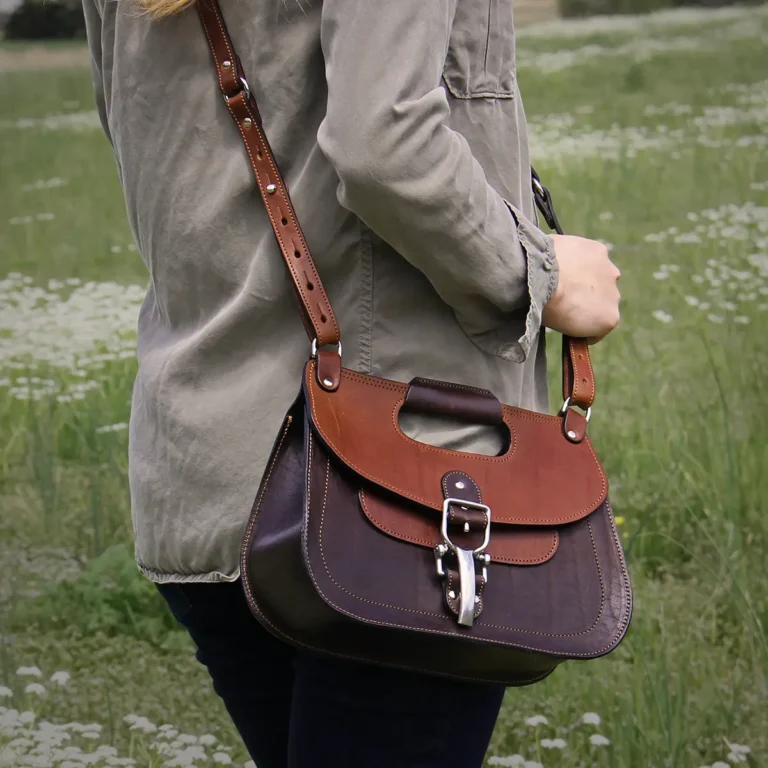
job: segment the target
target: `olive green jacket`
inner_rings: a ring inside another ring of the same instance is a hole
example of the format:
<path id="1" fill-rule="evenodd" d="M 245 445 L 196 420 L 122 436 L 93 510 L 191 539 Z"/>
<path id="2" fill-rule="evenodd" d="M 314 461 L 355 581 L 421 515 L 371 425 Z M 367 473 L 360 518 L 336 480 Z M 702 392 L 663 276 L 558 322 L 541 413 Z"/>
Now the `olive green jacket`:
<path id="1" fill-rule="evenodd" d="M 512 0 L 222 0 L 223 10 L 319 271 L 341 325 L 345 367 L 406 382 L 417 375 L 489 388 L 506 403 L 547 410 L 546 371 L 540 313 L 558 283 L 551 239 L 538 229 L 531 195 L 526 124 L 516 76 Z M 285 269 L 254 185 L 241 141 L 222 100 L 195 8 L 163 21 L 152 21 L 128 0 L 84 0 L 97 100 L 104 127 L 113 145 L 133 233 L 149 272 L 149 289 L 138 320 L 138 360 L 130 429 L 130 477 L 137 557 L 141 569 L 155 581 L 209 581 L 237 579 L 240 540 L 278 425 L 298 391 L 300 375 L 310 349 Z M 491 451 L 493 439 L 478 430 L 416 419 L 406 426 L 412 436 L 454 448 Z"/>

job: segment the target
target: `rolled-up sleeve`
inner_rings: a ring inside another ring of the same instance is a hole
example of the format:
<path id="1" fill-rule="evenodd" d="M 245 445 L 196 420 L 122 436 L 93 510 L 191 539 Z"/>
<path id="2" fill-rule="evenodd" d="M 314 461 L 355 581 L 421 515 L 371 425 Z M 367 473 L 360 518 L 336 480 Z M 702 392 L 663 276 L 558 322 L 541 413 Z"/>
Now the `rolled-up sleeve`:
<path id="1" fill-rule="evenodd" d="M 441 80 L 457 0 L 386 0 L 324 0 L 322 15 L 322 41 L 328 85 L 327 113 L 317 136 L 321 148 L 335 168 L 340 180 L 339 201 L 418 269 L 423 272 L 475 342 L 484 350 L 519 363 L 526 358 L 540 326 L 542 309 L 556 288 L 558 272 L 551 239 L 492 188 L 465 138 L 447 125 L 450 108 Z M 525 317 L 524 332 L 520 336 L 520 317 Z"/>

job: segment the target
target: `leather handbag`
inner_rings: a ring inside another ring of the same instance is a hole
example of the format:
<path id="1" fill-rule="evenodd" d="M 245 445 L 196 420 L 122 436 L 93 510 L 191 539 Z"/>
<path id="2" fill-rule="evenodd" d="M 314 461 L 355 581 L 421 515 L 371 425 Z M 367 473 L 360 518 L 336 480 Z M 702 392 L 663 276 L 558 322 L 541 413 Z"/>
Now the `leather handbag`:
<path id="1" fill-rule="evenodd" d="M 349 659 L 464 680 L 523 685 L 543 679 L 563 660 L 597 658 L 616 648 L 628 629 L 633 604 L 630 581 L 607 493 L 607 478 L 586 434 L 596 387 L 586 341 L 563 338 L 563 408 L 554 416 L 501 404 L 491 391 L 417 377 L 407 384 L 366 375 L 344 368 L 339 328 L 262 127 L 257 106 L 215 0 L 199 0 L 197 6 L 227 107 L 242 138 L 257 185 L 293 283 L 311 345 L 298 396 L 285 417 L 255 499 L 241 550 L 241 578 L 251 612 L 271 633 L 296 647 Z M 415 441 L 400 431 L 398 415 L 406 412 L 441 415 L 503 429 L 509 435 L 501 455 L 489 456 L 443 449 Z M 533 173 L 534 196 L 549 223 L 559 229 L 549 195 Z"/>

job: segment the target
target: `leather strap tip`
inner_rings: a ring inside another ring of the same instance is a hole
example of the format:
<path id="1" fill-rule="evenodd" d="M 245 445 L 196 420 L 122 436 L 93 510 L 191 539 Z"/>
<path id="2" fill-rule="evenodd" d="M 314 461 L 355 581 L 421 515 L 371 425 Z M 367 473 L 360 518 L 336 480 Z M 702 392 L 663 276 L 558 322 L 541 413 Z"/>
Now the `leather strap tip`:
<path id="1" fill-rule="evenodd" d="M 320 349 L 317 354 L 316 374 L 319 385 L 326 391 L 336 391 L 339 387 L 341 376 L 341 357 L 336 351 Z"/>
<path id="2" fill-rule="evenodd" d="M 586 435 L 588 423 L 586 416 L 573 408 L 568 407 L 564 415 L 563 422 L 563 429 L 566 439 L 573 443 L 578 443 L 582 442 Z"/>

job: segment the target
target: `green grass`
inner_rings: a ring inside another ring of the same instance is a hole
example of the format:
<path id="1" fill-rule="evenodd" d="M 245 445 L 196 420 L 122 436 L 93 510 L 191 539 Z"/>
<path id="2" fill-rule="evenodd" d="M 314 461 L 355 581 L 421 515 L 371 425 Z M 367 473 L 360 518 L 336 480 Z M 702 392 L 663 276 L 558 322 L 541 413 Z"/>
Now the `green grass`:
<path id="1" fill-rule="evenodd" d="M 768 599 L 765 570 L 768 547 L 768 375 L 768 211 L 768 62 L 763 54 L 768 14 L 755 8 L 736 21 L 614 33 L 587 30 L 581 37 L 519 36 L 518 49 L 530 66 L 519 67 L 538 169 L 553 192 L 566 230 L 609 241 L 622 274 L 623 325 L 594 351 L 599 393 L 590 432 L 608 471 L 636 592 L 636 611 L 628 638 L 616 653 L 600 661 L 567 664 L 541 685 L 509 691 L 489 754 L 499 758 L 519 753 L 546 766 L 696 767 L 727 759 L 731 743 L 750 745 L 749 765 L 765 765 L 768 752 Z M 160 764 L 148 745 L 157 736 L 129 730 L 122 717 L 133 712 L 196 734 L 208 732 L 232 746 L 233 760 L 247 758 L 202 670 L 192 661 L 190 643 L 172 624 L 154 592 L 131 567 L 125 431 L 103 432 L 98 427 L 127 422 L 134 361 L 91 358 L 83 378 L 70 369 L 12 353 L 21 328 L 0 328 L 0 378 L 38 377 L 63 394 L 83 380 L 97 383 L 78 400 L 16 399 L 0 387 L 0 589 L 0 684 L 13 689 L 12 703 L 56 722 L 101 723 L 100 738 L 143 766 Z M 20 73 L 0 73 L 0 197 L 0 280 L 9 271 L 31 276 L 37 286 L 68 278 L 143 285 L 146 276 L 128 230 L 110 147 L 98 130 L 19 129 L 14 121 L 91 110 L 90 77 L 84 69 L 46 72 L 46 89 L 29 89 Z M 538 56 L 596 45 L 614 49 L 652 39 L 669 45 L 652 56 L 599 54 L 547 74 L 534 66 Z M 72 681 L 39 702 L 14 671 L 28 665 L 71 671 Z M 580 139 L 578 151 L 546 151 L 570 136 Z M 707 221 L 698 244 L 674 241 Z M 659 138 L 666 131 L 670 140 L 634 151 L 638 138 Z M 36 180 L 65 179 L 65 186 L 27 189 Z M 687 107 L 677 115 L 646 109 L 672 103 Z M 600 713 L 599 727 L 580 722 L 585 712 Z M 608 747 L 589 744 L 593 732 L 611 739 Z M 703 40 L 701 47 L 675 47 L 677 39 Z M 548 724 L 529 727 L 524 719 L 544 714 Z M 64 299 L 78 286 L 50 287 Z M 568 742 L 565 750 L 544 746 L 557 737 Z M 664 239 L 652 236 L 677 228 Z"/>

